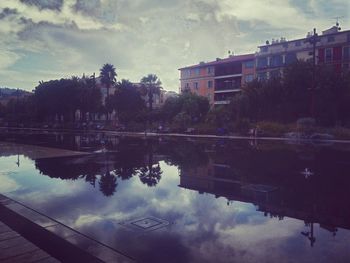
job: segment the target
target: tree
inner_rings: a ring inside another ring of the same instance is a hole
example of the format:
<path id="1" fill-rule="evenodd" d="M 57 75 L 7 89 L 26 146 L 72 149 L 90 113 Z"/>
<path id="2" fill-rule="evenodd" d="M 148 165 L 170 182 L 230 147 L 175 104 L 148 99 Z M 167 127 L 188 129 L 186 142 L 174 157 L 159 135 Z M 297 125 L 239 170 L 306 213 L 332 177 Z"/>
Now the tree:
<path id="1" fill-rule="evenodd" d="M 140 82 L 141 82 L 142 86 L 146 89 L 148 97 L 148 102 L 149 110 L 152 111 L 153 109 L 153 94 L 160 94 L 161 86 L 161 82 L 158 77 L 154 74 L 148 74 L 148 75 L 142 78 Z"/>
<path id="2" fill-rule="evenodd" d="M 83 77 L 79 83 L 79 110 L 81 111 L 83 118 L 82 120 L 85 121 L 86 119 L 86 114 L 88 113 L 90 114 L 90 118 L 88 119 L 92 119 L 92 113 L 94 113 L 98 112 L 102 105 L 101 99 L 102 95 L 100 89 L 96 89 L 95 76 L 93 75 L 89 78 Z"/>
<path id="3" fill-rule="evenodd" d="M 145 106 L 144 102 L 136 88 L 130 81 L 124 79 L 120 82 L 116 84 L 118 88 L 115 94 L 111 96 L 109 102 L 112 108 L 116 110 L 120 121 L 127 124 L 129 122 L 135 119 L 142 110 L 143 110 Z"/>
<path id="4" fill-rule="evenodd" d="M 74 121 L 75 116 L 75 112 L 79 107 L 79 100 L 80 102 L 79 93 L 79 80 L 73 77 L 72 79 L 67 79 L 53 80 L 46 82 L 40 82 L 38 86 L 35 89 L 34 93 L 35 103 L 38 109 L 38 119 L 42 121 L 55 121 L 56 117 L 60 117 L 63 116 L 65 121 Z"/>
<path id="5" fill-rule="evenodd" d="M 191 93 L 182 93 L 179 97 L 167 99 L 161 110 L 161 115 L 164 120 L 168 120 L 170 122 L 173 120 L 185 124 L 198 122 L 204 119 L 210 108 L 209 102 L 207 98 Z"/>
<path id="6" fill-rule="evenodd" d="M 100 190 L 104 195 L 108 197 L 113 195 L 115 192 L 118 184 L 117 181 L 116 177 L 108 171 L 107 170 L 106 174 L 102 175 L 99 182 Z"/>
<path id="7" fill-rule="evenodd" d="M 143 183 L 149 186 L 149 187 L 156 186 L 159 182 L 161 178 L 162 173 L 163 173 L 158 162 L 155 166 L 154 164 L 153 151 L 153 146 L 152 141 L 149 141 L 148 148 L 148 164 L 145 164 L 139 171 L 139 177 L 142 183 Z"/>
<path id="8" fill-rule="evenodd" d="M 111 86 L 116 83 L 116 79 L 117 75 L 115 67 L 111 64 L 106 63 L 103 66 L 100 70 L 100 72 L 101 82 L 106 86 L 107 90 L 106 106 L 107 108 L 107 120 L 108 118 L 108 112 L 111 112 L 111 107 L 108 107 L 111 105 L 109 101 L 110 89 Z"/>
<path id="9" fill-rule="evenodd" d="M 312 81 L 313 67 L 310 62 L 298 61 L 286 67 L 281 77 L 275 78 L 263 81 L 254 81 L 247 84 L 239 95 L 233 98 L 229 106 L 232 116 L 230 117 L 238 122 L 242 119 L 247 119 L 254 122 L 261 121 L 294 122 L 299 118 L 310 117 L 316 118 L 317 123 L 326 126 L 334 125 L 338 123 L 345 124 L 350 120 L 345 113 L 350 109 L 349 105 L 350 97 L 350 73 L 346 72 L 342 73 L 335 71 L 333 67 L 321 65 L 317 66 L 316 73 L 315 90 L 310 90 L 313 85 Z"/>
<path id="10" fill-rule="evenodd" d="M 182 106 L 181 100 L 177 97 L 169 97 L 164 103 L 161 109 L 161 117 L 164 121 L 171 122 L 177 114 L 181 112 Z"/>

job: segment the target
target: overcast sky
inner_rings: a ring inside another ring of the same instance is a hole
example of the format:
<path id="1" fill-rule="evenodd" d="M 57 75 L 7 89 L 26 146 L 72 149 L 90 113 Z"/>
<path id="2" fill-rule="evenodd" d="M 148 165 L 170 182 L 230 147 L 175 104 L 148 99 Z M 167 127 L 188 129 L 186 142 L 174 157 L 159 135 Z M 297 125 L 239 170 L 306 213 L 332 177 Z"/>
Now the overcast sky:
<path id="1" fill-rule="evenodd" d="M 320 31 L 334 25 L 336 16 L 345 16 L 340 19 L 343 29 L 350 29 L 350 0 L 0 0 L 0 87 L 3 86 L 33 90 L 40 80 L 46 80 L 73 76 L 89 75 L 94 72 L 98 73 L 103 63 L 112 63 L 116 67 L 119 79 L 124 78 L 136 82 L 149 73 L 156 73 L 161 80 L 165 89 L 178 91 L 179 81 L 178 67 L 227 56 L 229 49 L 236 54 L 255 52 L 258 45 L 262 44 L 268 39 L 283 37 L 290 39 L 304 36 L 315 27 Z"/>

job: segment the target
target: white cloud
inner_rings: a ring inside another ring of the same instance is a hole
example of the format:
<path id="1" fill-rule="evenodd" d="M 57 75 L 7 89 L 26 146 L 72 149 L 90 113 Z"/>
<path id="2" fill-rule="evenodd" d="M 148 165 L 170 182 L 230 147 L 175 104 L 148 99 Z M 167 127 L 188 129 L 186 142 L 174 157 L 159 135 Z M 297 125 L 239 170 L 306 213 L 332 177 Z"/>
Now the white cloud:
<path id="1" fill-rule="evenodd" d="M 0 64 L 0 70 L 5 69 L 10 66 L 14 64 L 15 62 L 21 58 L 21 55 L 18 53 L 13 52 L 5 49 L 6 48 L 1 48 L 1 45 L 0 48 L 0 59 L 1 63 Z"/>
<path id="2" fill-rule="evenodd" d="M 0 185 L 0 192 L 4 193 L 9 192 L 15 191 L 19 189 L 20 187 L 15 180 L 11 179 L 9 176 L 4 173 L 0 173 L 1 184 Z"/>
<path id="3" fill-rule="evenodd" d="M 187 1 L 175 0 L 171 1 L 141 0 L 130 1 L 122 0 L 97 0 L 89 1 L 65 0 L 60 9 L 41 9 L 36 5 L 27 5 L 18 0 L 1 0 L 0 7 L 16 9 L 18 14 L 0 20 L 0 45 L 3 51 L 0 58 L 2 63 L 0 75 L 4 75 L 5 69 L 12 65 L 11 70 L 22 72 L 26 69 L 16 67 L 19 60 L 24 59 L 31 60 L 29 51 L 41 54 L 47 54 L 47 59 L 52 62 L 49 68 L 43 67 L 44 71 L 56 72 L 53 77 L 58 77 L 97 72 L 103 63 L 114 63 L 119 73 L 119 78 L 126 78 L 136 81 L 148 73 L 155 73 L 160 77 L 166 89 L 178 90 L 179 76 L 177 69 L 182 66 L 209 60 L 227 55 L 227 50 L 232 50 L 236 53 L 254 52 L 259 44 L 266 39 L 283 36 L 290 38 L 303 36 L 315 26 L 321 29 L 328 27 L 333 23 L 330 18 L 339 14 L 333 14 L 331 7 L 325 10 L 324 5 L 332 5 L 345 10 L 350 7 L 346 0 L 334 0 L 330 3 L 309 0 L 300 5 L 301 1 L 281 0 L 270 0 L 266 1 L 254 0 L 245 1 L 229 0 L 197 0 Z M 40 72 L 40 64 L 30 71 L 36 82 L 27 80 L 25 87 L 32 89 L 38 80 L 44 79 Z M 17 80 L 9 81 L 5 79 L 0 85 L 16 85 Z M 21 87 L 26 80 L 22 80 L 17 83 Z"/>

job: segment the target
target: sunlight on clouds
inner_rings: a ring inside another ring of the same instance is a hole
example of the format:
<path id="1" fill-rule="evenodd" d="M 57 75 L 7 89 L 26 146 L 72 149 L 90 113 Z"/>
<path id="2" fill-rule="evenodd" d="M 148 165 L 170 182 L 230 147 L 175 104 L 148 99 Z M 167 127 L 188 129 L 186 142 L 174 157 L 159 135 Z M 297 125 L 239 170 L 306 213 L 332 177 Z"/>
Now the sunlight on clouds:
<path id="1" fill-rule="evenodd" d="M 0 46 L 0 59 L 1 63 L 0 64 L 0 70 L 5 69 L 10 66 L 12 65 L 22 57 L 19 53 L 16 53 L 14 52 L 1 47 L 1 44 Z"/>
<path id="2" fill-rule="evenodd" d="M 0 0 L 0 9 L 7 8 L 16 9 L 17 13 L 0 20 L 0 46 L 3 50 L 0 57 L 3 63 L 0 67 L 4 70 L 13 65 L 11 69 L 25 75 L 24 70 L 16 68 L 15 62 L 26 56 L 26 52 L 32 51 L 51 55 L 46 58 L 52 62 L 49 67 L 42 65 L 44 71 L 57 72 L 53 75 L 42 75 L 40 71 L 31 72 L 32 77 L 27 80 L 16 79 L 15 74 L 4 80 L 0 85 L 20 86 L 20 88 L 33 89 L 38 81 L 49 77 L 58 78 L 85 73 L 90 74 L 97 72 L 102 64 L 107 62 L 115 64 L 120 77 L 136 82 L 149 72 L 159 75 L 165 89 L 178 91 L 179 81 L 178 68 L 183 66 L 227 56 L 227 50 L 233 50 L 235 54 L 255 52 L 257 46 L 267 39 L 282 36 L 289 38 L 302 37 L 315 26 L 320 30 L 331 26 L 335 22 L 331 17 L 340 16 L 350 8 L 350 4 L 345 0 L 320 1 L 308 0 L 304 2 L 288 0 L 248 0 L 244 1 L 230 0 L 166 0 L 162 1 L 152 0 L 95 0 L 91 1 L 75 0 L 64 0 L 61 8 L 39 8 L 41 0 L 37 0 L 35 5 L 28 5 L 19 0 Z M 349 21 L 349 17 L 343 17 L 342 21 L 344 26 Z"/>
<path id="3" fill-rule="evenodd" d="M 80 215 L 76 221 L 75 220 L 74 226 L 78 228 L 83 226 L 92 224 L 98 221 L 102 220 L 103 219 L 99 216 L 95 215 Z"/>
<path id="4" fill-rule="evenodd" d="M 20 187 L 15 180 L 12 179 L 7 176 L 6 174 L 0 173 L 0 178 L 1 182 L 0 187 L 0 191 L 1 193 L 5 193 L 15 191 L 19 189 Z"/>

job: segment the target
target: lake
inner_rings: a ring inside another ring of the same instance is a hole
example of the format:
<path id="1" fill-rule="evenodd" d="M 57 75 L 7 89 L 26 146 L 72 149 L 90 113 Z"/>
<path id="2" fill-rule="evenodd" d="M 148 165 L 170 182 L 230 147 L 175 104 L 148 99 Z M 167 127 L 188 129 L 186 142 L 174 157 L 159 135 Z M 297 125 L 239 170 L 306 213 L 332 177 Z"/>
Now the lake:
<path id="1" fill-rule="evenodd" d="M 306 143 L 248 140 L 231 140 L 159 137 L 146 138 L 111 135 L 104 133 L 92 133 L 76 134 L 66 133 L 19 132 L 0 134 L 0 192 L 85 234 L 141 262 L 350 262 L 350 144 Z M 65 155 L 52 157 L 51 148 L 81 152 L 73 156 Z"/>

